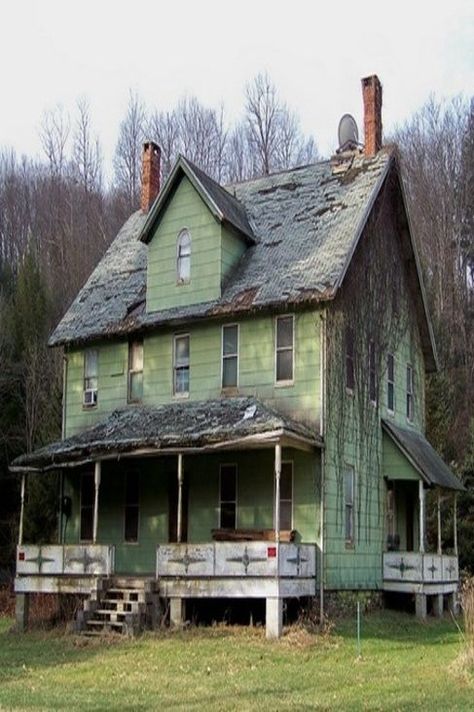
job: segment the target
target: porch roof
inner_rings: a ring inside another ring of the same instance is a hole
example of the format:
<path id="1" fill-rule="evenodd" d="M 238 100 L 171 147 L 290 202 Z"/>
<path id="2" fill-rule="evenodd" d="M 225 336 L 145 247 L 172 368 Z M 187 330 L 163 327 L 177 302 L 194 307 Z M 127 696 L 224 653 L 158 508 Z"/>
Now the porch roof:
<path id="1" fill-rule="evenodd" d="M 157 407 L 137 406 L 114 411 L 106 418 L 87 430 L 63 440 L 54 442 L 33 452 L 16 458 L 10 467 L 12 471 L 42 471 L 77 466 L 95 460 L 109 459 L 120 456 L 163 454 L 173 452 L 199 452 L 244 447 L 263 447 L 280 441 L 284 445 L 305 449 L 322 446 L 322 441 L 313 429 L 278 412 L 254 398 L 235 397 L 217 400 L 176 402 Z"/>
<path id="2" fill-rule="evenodd" d="M 430 485 L 448 489 L 461 491 L 465 489 L 462 484 L 423 435 L 416 431 L 402 428 L 386 420 L 382 420 L 382 427 L 398 448 L 424 480 Z"/>

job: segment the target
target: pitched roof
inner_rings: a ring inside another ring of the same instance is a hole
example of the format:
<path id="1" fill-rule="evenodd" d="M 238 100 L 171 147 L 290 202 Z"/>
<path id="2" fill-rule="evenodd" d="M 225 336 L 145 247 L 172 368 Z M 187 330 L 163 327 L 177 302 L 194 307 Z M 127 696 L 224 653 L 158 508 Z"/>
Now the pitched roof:
<path id="1" fill-rule="evenodd" d="M 334 296 L 341 282 L 376 198 L 393 162 L 393 153 L 386 148 L 373 157 L 354 155 L 344 172 L 336 172 L 329 161 L 290 170 L 223 188 L 181 157 L 148 216 L 136 213 L 128 220 L 50 338 L 51 345 L 79 342 L 124 334 L 141 329 L 240 312 L 323 301 Z M 249 247 L 223 287 L 221 298 L 214 301 L 153 312 L 145 312 L 146 247 L 142 240 L 148 239 L 154 215 L 170 195 L 173 183 L 180 170 L 190 176 L 201 192 L 233 226 L 252 235 L 254 243 Z"/>
<path id="2" fill-rule="evenodd" d="M 144 449 L 157 453 L 179 449 L 183 451 L 235 446 L 244 437 L 248 446 L 252 445 L 252 439 L 261 444 L 267 435 L 267 443 L 271 442 L 270 435 L 274 438 L 282 436 L 313 446 L 321 446 L 321 442 L 310 428 L 281 414 L 253 398 L 239 397 L 218 400 L 177 402 L 157 407 L 133 407 L 115 411 L 96 425 L 62 441 L 58 441 L 15 459 L 11 466 L 11 471 L 41 471 L 85 463 L 92 460 L 133 453 Z"/>
<path id="3" fill-rule="evenodd" d="M 382 427 L 399 449 L 426 482 L 431 485 L 454 490 L 464 490 L 462 483 L 451 471 L 425 437 L 419 432 L 402 428 L 386 420 L 382 420 Z"/>

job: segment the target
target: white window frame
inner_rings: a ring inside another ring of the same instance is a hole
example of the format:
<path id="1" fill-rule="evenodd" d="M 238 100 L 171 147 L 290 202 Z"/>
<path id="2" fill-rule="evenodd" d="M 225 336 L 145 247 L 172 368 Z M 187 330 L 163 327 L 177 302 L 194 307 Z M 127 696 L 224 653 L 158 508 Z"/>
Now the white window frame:
<path id="1" fill-rule="evenodd" d="M 190 370 L 190 333 L 179 333 L 173 335 L 173 359 L 172 382 L 172 393 L 175 398 L 189 398 L 190 380 L 191 373 Z M 188 390 L 180 392 L 176 391 L 176 372 L 177 368 L 176 361 L 176 341 L 182 338 L 188 338 Z"/>
<path id="2" fill-rule="evenodd" d="M 128 348 L 128 361 L 127 384 L 127 402 L 132 404 L 137 402 L 138 404 L 143 402 L 143 391 L 141 399 L 132 398 L 132 376 L 135 374 L 142 373 L 142 388 L 143 386 L 144 360 L 144 342 L 143 338 L 139 339 L 136 339 L 129 341 Z M 134 344 L 141 344 L 142 350 L 142 369 L 133 369 L 131 364 L 132 360 L 131 358 Z"/>
<path id="3" fill-rule="evenodd" d="M 123 543 L 128 546 L 135 546 L 140 544 L 140 527 L 141 505 L 141 479 L 139 470 L 131 469 L 130 468 L 124 471 L 124 475 L 123 486 L 124 490 L 123 521 Z M 127 502 L 126 498 L 127 492 L 127 476 L 133 476 L 138 477 L 138 500 L 137 505 L 128 505 L 131 506 L 136 506 L 138 511 L 137 522 L 137 537 L 135 541 L 128 541 L 126 538 L 126 518 Z"/>
<path id="4" fill-rule="evenodd" d="M 238 517 L 238 466 L 236 462 L 225 462 L 219 464 L 219 487 L 218 522 L 218 528 L 223 528 L 221 525 L 221 519 L 222 503 L 228 503 L 235 502 L 235 516 L 234 529 L 237 529 Z M 235 469 L 235 500 L 222 500 L 222 468 L 229 468 L 231 467 Z"/>
<path id="5" fill-rule="evenodd" d="M 277 387 L 285 387 L 294 385 L 295 379 L 295 314 L 279 314 L 274 319 L 274 363 L 275 385 Z M 279 351 L 286 351 L 291 348 L 292 352 L 292 379 L 280 380 L 282 381 L 277 380 L 277 355 Z M 278 339 L 278 321 L 281 319 L 287 319 L 292 318 L 292 343 L 291 347 L 277 347 Z"/>
<path id="6" fill-rule="evenodd" d="M 82 402 L 83 408 L 88 409 L 96 408 L 98 401 L 99 368 L 99 350 L 94 347 L 90 348 L 86 348 L 83 353 L 83 395 Z M 87 354 L 90 354 L 95 352 L 96 368 L 96 376 L 87 375 Z M 85 396 L 86 392 L 95 393 L 93 397 L 93 402 L 89 403 L 85 403 Z M 91 388 L 87 382 L 93 380 L 94 378 L 96 382 L 96 388 Z"/>
<path id="7" fill-rule="evenodd" d="M 176 281 L 177 285 L 185 285 L 190 284 L 191 280 L 191 268 L 192 246 L 192 239 L 190 230 L 186 227 L 185 227 L 180 230 L 176 239 Z M 180 268 L 182 256 L 180 255 L 181 243 L 182 239 L 187 235 L 189 239 L 189 278 L 184 278 L 180 276 Z"/>
<path id="8" fill-rule="evenodd" d="M 237 323 L 228 324 L 222 325 L 221 332 L 221 389 L 226 390 L 240 387 L 239 386 L 240 355 L 240 325 Z M 235 386 L 224 386 L 223 380 L 224 374 L 224 359 L 237 358 L 237 377 Z M 231 327 L 237 327 L 237 350 L 235 354 L 230 354 L 224 355 L 224 330 Z"/>
<path id="9" fill-rule="evenodd" d="M 291 465 L 291 522 L 290 531 L 292 531 L 294 527 L 294 460 L 282 460 L 282 469 L 284 465 Z M 281 501 L 287 501 L 289 500 L 282 500 L 281 493 L 281 487 L 280 489 L 280 529 L 281 527 Z M 274 510 L 273 519 L 274 528 L 276 528 L 276 513 Z M 274 488 L 274 503 L 275 501 L 275 486 Z"/>
<path id="10" fill-rule="evenodd" d="M 395 357 L 393 353 L 387 353 L 387 361 L 386 365 L 387 369 L 387 410 L 390 415 L 394 415 L 396 407 L 395 381 L 396 373 L 396 368 Z M 393 408 L 390 408 L 389 398 L 390 386 L 392 384 L 393 392 Z M 393 376 L 391 380 L 390 378 L 389 359 L 392 358 L 393 366 Z"/>
<path id="11" fill-rule="evenodd" d="M 413 366 L 409 363 L 407 363 L 406 370 L 406 418 L 411 424 L 414 420 L 414 370 Z M 408 375 L 410 372 L 410 380 Z"/>
<path id="12" fill-rule="evenodd" d="M 356 474 L 354 465 L 345 462 L 344 467 L 344 486 L 343 491 L 344 513 L 343 521 L 344 531 L 345 544 L 351 547 L 355 545 L 355 532 L 356 528 L 355 515 L 356 489 Z M 352 501 L 349 505 L 346 498 L 346 474 L 349 470 L 352 475 Z M 351 528 L 350 537 L 347 536 L 346 523 L 346 511 L 349 506 L 351 509 Z"/>

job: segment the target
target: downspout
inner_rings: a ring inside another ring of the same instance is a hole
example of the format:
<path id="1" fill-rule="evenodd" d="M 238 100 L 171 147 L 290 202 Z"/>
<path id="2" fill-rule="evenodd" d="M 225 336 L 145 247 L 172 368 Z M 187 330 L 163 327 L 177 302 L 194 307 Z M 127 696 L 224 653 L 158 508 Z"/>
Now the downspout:
<path id="1" fill-rule="evenodd" d="M 327 357 L 326 328 L 326 309 L 320 315 L 320 377 L 321 381 L 320 388 L 321 393 L 320 402 L 320 435 L 325 446 L 326 419 L 327 385 L 326 380 L 327 376 L 326 361 Z M 320 622 L 322 623 L 324 616 L 324 581 L 325 577 L 324 568 L 324 543 L 325 521 L 325 509 L 324 505 L 325 495 L 325 450 L 323 446 L 321 450 L 321 476 L 320 499 Z"/>

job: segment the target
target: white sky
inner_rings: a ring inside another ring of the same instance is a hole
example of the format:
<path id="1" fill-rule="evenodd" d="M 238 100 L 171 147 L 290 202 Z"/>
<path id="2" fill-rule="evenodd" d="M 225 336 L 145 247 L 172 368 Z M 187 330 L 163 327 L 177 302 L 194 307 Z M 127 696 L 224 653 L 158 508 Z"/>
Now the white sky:
<path id="1" fill-rule="evenodd" d="M 95 130 L 99 134 L 109 170 L 119 122 L 125 112 L 130 87 L 138 91 L 148 106 L 169 108 L 185 93 L 194 94 L 204 103 L 215 106 L 223 102 L 230 120 L 237 117 L 242 107 L 245 83 L 259 71 L 268 71 L 288 104 L 299 113 L 304 131 L 313 133 L 323 154 L 329 154 L 336 146 L 338 121 L 343 112 L 353 113 L 361 129 L 361 77 L 377 72 L 384 86 L 384 126 L 388 130 L 422 105 L 432 91 L 439 97 L 460 93 L 474 94 L 474 3 L 470 0 L 428 1 L 340 0 L 239 0 L 235 2 L 208 0 L 83 0 L 74 3 L 63 0 L 0 0 L 0 146 L 8 145 L 31 156 L 41 152 L 37 131 L 43 111 L 61 104 L 72 113 L 78 96 L 85 95 L 89 101 Z"/>

